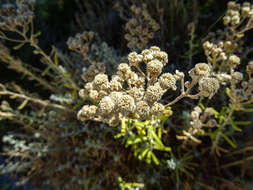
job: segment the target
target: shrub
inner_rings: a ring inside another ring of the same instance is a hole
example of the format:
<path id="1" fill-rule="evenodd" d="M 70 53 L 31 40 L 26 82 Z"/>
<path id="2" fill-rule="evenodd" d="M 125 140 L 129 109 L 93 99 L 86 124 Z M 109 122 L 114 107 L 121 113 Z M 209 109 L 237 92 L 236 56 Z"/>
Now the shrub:
<path id="1" fill-rule="evenodd" d="M 13 50 L 18 50 L 24 46 L 28 46 L 33 49 L 34 57 L 39 57 L 42 67 L 38 67 L 33 64 L 28 64 L 13 55 L 7 44 L 0 42 L 0 60 L 11 69 L 23 74 L 25 78 L 42 88 L 38 90 L 33 87 L 26 89 L 18 83 L 0 83 L 0 95 L 3 99 L 0 108 L 0 120 L 8 120 L 17 125 L 17 129 L 6 134 L 2 139 L 5 144 L 4 153 L 7 157 L 5 163 L 1 165 L 1 173 L 8 173 L 19 176 L 20 185 L 28 181 L 39 187 L 58 189 L 164 189 L 169 185 L 177 189 L 192 189 L 196 188 L 213 189 L 218 187 L 222 189 L 246 186 L 243 182 L 237 184 L 235 171 L 228 177 L 229 168 L 247 164 L 252 160 L 252 148 L 247 145 L 242 132 L 247 131 L 251 132 L 247 112 L 252 112 L 253 99 L 252 95 L 253 87 L 253 63 L 250 59 L 250 47 L 243 43 L 246 32 L 253 28 L 253 6 L 245 1 L 242 5 L 229 1 L 223 20 L 226 29 L 208 35 L 203 40 L 204 59 L 192 66 L 193 59 L 195 23 L 189 24 L 190 34 L 189 66 L 171 66 L 170 60 L 174 59 L 165 50 L 171 46 L 163 44 L 160 48 L 151 44 L 158 39 L 165 39 L 164 35 L 159 38 L 155 33 L 161 28 L 161 36 L 165 34 L 163 16 L 158 19 L 159 11 L 164 12 L 160 7 L 165 1 L 157 1 L 155 12 L 149 11 L 154 1 L 147 1 L 140 5 L 135 0 L 118 3 L 114 6 L 119 12 L 122 19 L 126 19 L 125 30 L 130 33 L 121 35 L 127 42 L 127 47 L 133 51 L 124 56 L 101 39 L 97 31 L 85 31 L 69 38 L 66 43 L 73 52 L 65 53 L 52 45 L 50 53 L 40 47 L 38 38 L 42 33 L 35 32 L 34 19 L 35 0 L 17 0 L 15 4 L 4 4 L 0 12 L 0 37 L 3 41 L 17 43 Z M 245 156 L 244 160 L 234 160 L 234 155 Z M 130 16 L 123 11 L 127 6 L 131 12 Z M 168 73 L 168 68 L 176 68 Z M 209 180 L 203 180 L 207 175 Z"/>

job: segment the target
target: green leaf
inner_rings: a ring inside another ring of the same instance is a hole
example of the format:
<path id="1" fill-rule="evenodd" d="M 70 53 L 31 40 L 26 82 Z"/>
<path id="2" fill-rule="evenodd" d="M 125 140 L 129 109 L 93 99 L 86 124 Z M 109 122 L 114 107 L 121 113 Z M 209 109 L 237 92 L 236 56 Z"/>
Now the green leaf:
<path id="1" fill-rule="evenodd" d="M 215 118 L 218 118 L 219 116 L 219 112 L 217 111 L 213 108 L 211 108 L 214 113 Z"/>
<path id="2" fill-rule="evenodd" d="M 159 143 L 157 144 L 160 145 L 161 147 L 165 147 L 164 146 L 162 142 L 158 137 L 154 131 L 152 131 L 152 135 L 154 138 L 155 142 Z"/>
<path id="3" fill-rule="evenodd" d="M 40 54 L 40 52 L 36 50 L 33 51 L 33 52 L 35 55 Z"/>
<path id="4" fill-rule="evenodd" d="M 237 125 L 250 125 L 251 123 L 251 121 L 232 121 Z"/>
<path id="5" fill-rule="evenodd" d="M 133 144 L 137 144 L 143 141 L 143 138 L 142 140 L 139 136 L 138 138 L 132 139 L 128 139 L 126 143 L 126 146 L 133 145 Z"/>
<path id="6" fill-rule="evenodd" d="M 181 162 L 184 162 L 192 159 L 194 157 L 191 155 L 187 156 L 183 157 L 185 158 L 180 159 Z"/>
<path id="7" fill-rule="evenodd" d="M 40 31 L 35 34 L 32 36 L 36 38 L 41 35 L 41 32 Z"/>
<path id="8" fill-rule="evenodd" d="M 239 110 L 246 112 L 253 112 L 253 108 L 249 108 L 241 107 Z"/>
<path id="9" fill-rule="evenodd" d="M 158 138 L 161 139 L 162 137 L 162 128 L 158 128 Z"/>
<path id="10" fill-rule="evenodd" d="M 113 137 L 116 139 L 117 139 L 123 136 L 125 136 L 121 133 L 118 134 Z"/>
<path id="11" fill-rule="evenodd" d="M 227 95 L 228 97 L 230 94 L 230 89 L 228 88 L 227 87 L 225 91 Z"/>
<path id="12" fill-rule="evenodd" d="M 58 64 L 58 55 L 56 51 L 55 50 L 54 58 L 54 62 L 57 66 Z"/>
<path id="13" fill-rule="evenodd" d="M 202 110 L 205 110 L 205 106 L 201 103 L 199 105 Z"/>
<path id="14" fill-rule="evenodd" d="M 146 161 L 149 165 L 151 163 L 151 159 L 152 153 L 150 150 L 147 154 Z"/>
<path id="15" fill-rule="evenodd" d="M 192 178 L 193 178 L 192 174 L 185 169 L 184 167 L 180 167 L 179 170 L 180 170 L 184 173 Z"/>
<path id="16" fill-rule="evenodd" d="M 153 145 L 155 150 L 163 151 L 170 152 L 171 150 L 171 148 L 169 147 L 163 146 L 157 145 L 159 144 L 155 144 Z"/>
<path id="17" fill-rule="evenodd" d="M 230 139 L 229 138 L 227 135 L 223 134 L 222 133 L 223 138 L 234 148 L 237 148 L 237 145 Z"/>
<path id="18" fill-rule="evenodd" d="M 123 119 L 121 121 L 121 133 L 124 134 L 126 133 L 126 121 L 127 120 Z"/>
<path id="19" fill-rule="evenodd" d="M 51 66 L 49 66 L 41 73 L 42 77 L 43 75 L 44 77 L 51 68 Z"/>
<path id="20" fill-rule="evenodd" d="M 156 165 L 159 165 L 161 163 L 159 161 L 153 152 L 152 151 L 151 157 L 152 155 L 152 159 Z"/>
<path id="21" fill-rule="evenodd" d="M 142 152 L 139 154 L 138 159 L 142 160 L 146 155 L 148 153 L 149 149 L 150 148 L 143 148 Z"/>
<path id="22" fill-rule="evenodd" d="M 145 127 L 146 124 L 143 122 L 135 121 L 134 124 L 135 126 L 140 127 Z"/>
<path id="23" fill-rule="evenodd" d="M 237 131 L 241 132 L 243 130 L 241 129 L 237 126 L 233 120 L 230 120 L 230 124 L 231 124 L 235 131 Z"/>
<path id="24" fill-rule="evenodd" d="M 13 47 L 14 50 L 17 50 L 24 46 L 25 42 L 18 45 Z"/>

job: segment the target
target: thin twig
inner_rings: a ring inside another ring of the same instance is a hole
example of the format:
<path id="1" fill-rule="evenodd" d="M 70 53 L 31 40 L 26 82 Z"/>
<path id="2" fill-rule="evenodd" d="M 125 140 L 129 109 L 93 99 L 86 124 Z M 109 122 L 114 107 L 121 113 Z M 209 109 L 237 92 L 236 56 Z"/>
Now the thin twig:
<path id="1" fill-rule="evenodd" d="M 14 92 L 9 91 L 6 89 L 2 89 L 4 90 L 0 91 L 0 95 L 2 95 L 13 96 L 13 97 L 22 99 L 33 102 L 34 103 L 38 104 L 45 107 L 49 107 L 65 111 L 71 113 L 75 113 L 74 111 L 67 108 L 61 105 L 57 104 L 51 103 L 48 101 L 47 100 L 43 100 L 35 98 L 29 97 L 23 94 L 19 94 Z M 0 82 L 1 86 L 3 85 Z"/>

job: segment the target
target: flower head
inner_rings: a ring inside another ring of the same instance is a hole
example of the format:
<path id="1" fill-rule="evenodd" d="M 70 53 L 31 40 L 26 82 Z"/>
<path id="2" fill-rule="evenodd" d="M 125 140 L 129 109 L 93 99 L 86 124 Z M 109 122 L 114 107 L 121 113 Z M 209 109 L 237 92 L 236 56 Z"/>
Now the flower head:
<path id="1" fill-rule="evenodd" d="M 218 90 L 220 86 L 218 80 L 215 78 L 209 78 L 208 77 L 201 79 L 199 82 L 199 90 L 201 95 L 205 97 L 209 97 L 210 100 L 216 92 L 217 93 Z"/>

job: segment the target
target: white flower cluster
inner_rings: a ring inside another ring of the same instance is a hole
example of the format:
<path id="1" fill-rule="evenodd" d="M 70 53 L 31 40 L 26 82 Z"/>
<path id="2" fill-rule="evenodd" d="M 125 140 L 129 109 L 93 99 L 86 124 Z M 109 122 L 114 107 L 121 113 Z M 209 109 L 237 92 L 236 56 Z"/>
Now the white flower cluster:
<path id="1" fill-rule="evenodd" d="M 164 66 L 167 64 L 168 60 L 167 54 L 154 45 L 148 49 L 143 50 L 140 54 L 133 52 L 128 55 L 129 64 L 125 63 L 122 63 L 118 66 L 116 75 L 113 75 L 110 80 L 106 74 L 100 74 L 96 75 L 93 81 L 86 84 L 84 88 L 79 93 L 80 97 L 85 98 L 89 97 L 97 105 L 86 105 L 78 112 L 78 119 L 83 121 L 88 120 L 94 120 L 103 122 L 115 127 L 122 118 L 133 118 L 141 121 L 146 120 L 151 120 L 153 116 L 163 115 L 165 108 L 165 106 L 159 102 L 165 92 L 170 89 L 175 90 L 177 89 L 176 82 L 179 80 L 184 81 L 184 74 L 178 71 L 174 74 L 168 73 L 161 74 Z M 187 93 L 188 97 L 195 98 L 202 96 L 211 98 L 219 90 L 219 83 L 217 79 L 213 77 L 209 77 L 210 73 L 210 66 L 205 63 L 197 63 L 194 68 L 189 71 L 192 81 L 191 83 L 188 81 L 184 84 L 188 90 L 181 95 L 180 99 Z M 197 83 L 199 86 L 199 93 L 195 95 L 190 95 L 189 92 Z"/>
<path id="2" fill-rule="evenodd" d="M 185 141 L 184 142 L 184 147 L 187 143 L 194 144 L 200 144 L 201 142 L 202 141 L 198 139 L 194 136 L 197 135 L 203 135 L 205 132 L 203 128 L 204 127 L 213 127 L 217 126 L 217 123 L 215 119 L 209 118 L 212 117 L 215 113 L 215 111 L 211 108 L 205 108 L 204 113 L 200 107 L 196 106 L 192 112 L 191 113 L 191 119 L 190 123 L 191 127 L 187 130 L 189 131 L 183 130 L 183 135 L 181 136 L 177 136 L 177 139 Z"/>
<path id="3" fill-rule="evenodd" d="M 198 96 L 202 96 L 207 97 L 210 99 L 216 94 L 219 88 L 220 87 L 219 82 L 216 78 L 212 77 L 209 77 L 210 73 L 210 67 L 208 64 L 204 63 L 197 63 L 194 68 L 189 71 L 189 74 L 193 80 L 198 82 L 199 88 L 199 92 Z"/>
<path id="4" fill-rule="evenodd" d="M 177 166 L 176 161 L 173 159 L 169 159 L 171 160 L 167 160 L 167 164 L 168 166 L 171 170 L 175 170 Z"/>
<path id="5" fill-rule="evenodd" d="M 76 37 L 70 37 L 67 42 L 68 48 L 71 50 L 76 51 L 76 52 L 81 54 L 84 55 L 87 53 L 90 47 L 89 47 L 95 35 L 94 32 L 90 31 L 84 31 L 83 33 L 79 33 L 74 36 Z"/>
<path id="6" fill-rule="evenodd" d="M 248 17 L 248 18 L 252 20 L 253 16 L 253 8 L 249 2 L 245 2 L 241 5 L 237 3 L 234 1 L 230 1 L 227 6 L 228 6 L 228 8 L 226 14 L 223 18 L 223 22 L 225 26 L 231 25 L 232 27 L 236 27 L 241 24 L 241 21 Z"/>
<path id="7" fill-rule="evenodd" d="M 167 54 L 159 49 L 160 48 L 154 46 L 149 49 L 144 50 L 139 54 L 133 52 L 128 55 L 129 64 L 125 63 L 120 64 L 117 69 L 117 74 L 112 76 L 110 81 L 106 74 L 98 74 L 93 81 L 86 84 L 84 88 L 78 93 L 82 98 L 89 97 L 93 102 L 97 102 L 97 106 L 93 105 L 86 105 L 78 112 L 78 118 L 83 121 L 90 119 L 93 120 L 101 121 L 113 126 L 118 125 L 121 118 L 125 117 L 129 117 L 141 120 L 151 119 L 152 116 L 161 115 L 164 111 L 165 107 L 159 101 L 165 92 L 169 89 L 176 90 L 176 81 L 180 79 L 180 71 L 173 75 L 169 73 L 161 74 L 163 68 L 168 62 Z M 140 67 L 141 62 L 146 65 L 146 69 L 145 73 Z M 133 72 L 132 68 L 137 70 Z"/>

